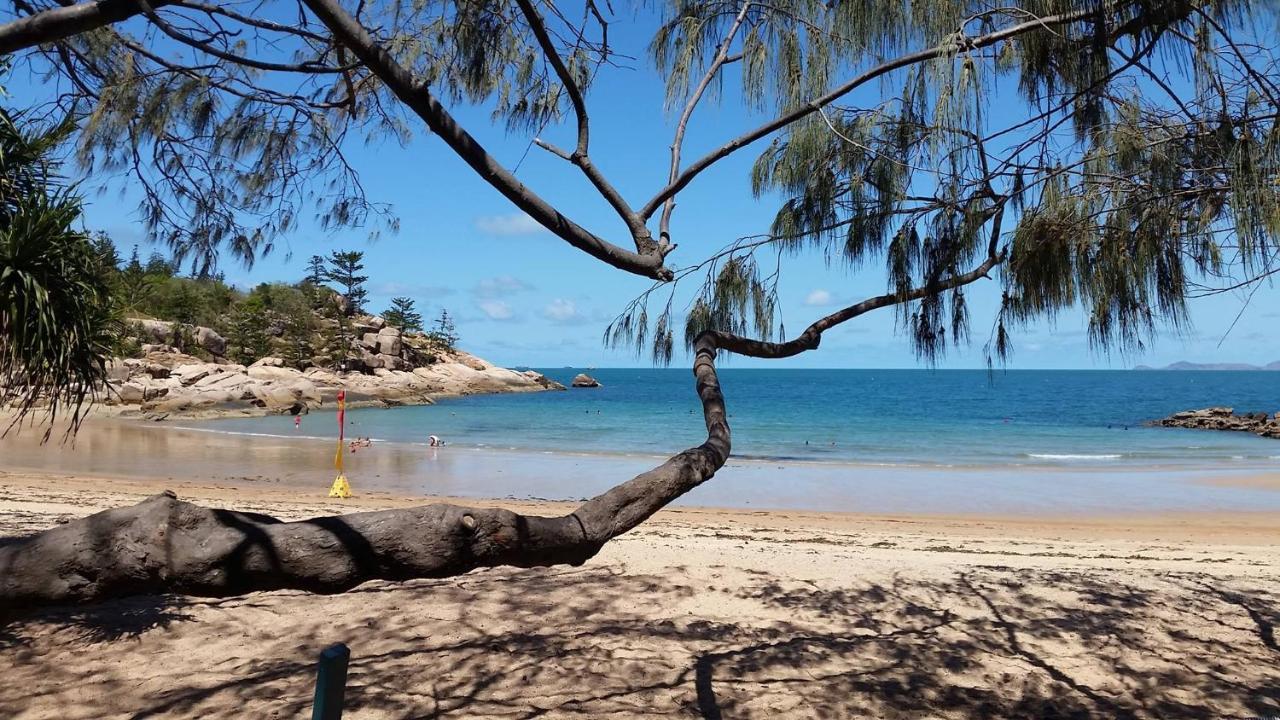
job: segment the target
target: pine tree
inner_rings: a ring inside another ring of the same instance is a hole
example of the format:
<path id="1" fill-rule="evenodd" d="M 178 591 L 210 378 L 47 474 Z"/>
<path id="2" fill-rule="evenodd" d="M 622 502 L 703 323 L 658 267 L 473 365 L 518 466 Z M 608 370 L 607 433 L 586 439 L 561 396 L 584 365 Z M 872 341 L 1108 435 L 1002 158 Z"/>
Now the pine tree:
<path id="1" fill-rule="evenodd" d="M 307 265 L 307 273 L 305 281 L 317 287 L 323 284 L 326 280 L 328 276 L 325 257 L 318 255 L 312 255 Z"/>
<path id="2" fill-rule="evenodd" d="M 172 319 L 180 323 L 192 325 L 196 324 L 198 319 L 199 300 L 187 282 L 181 282 L 176 285 L 170 303 L 169 314 Z"/>
<path id="3" fill-rule="evenodd" d="M 362 261 L 364 252 L 356 251 L 333 251 L 327 260 L 328 268 L 325 273 L 325 279 L 334 282 L 340 286 L 347 301 L 346 315 L 350 316 L 362 312 L 367 296 L 367 291 L 364 286 L 369 277 L 359 274 L 364 268 Z"/>
<path id="4" fill-rule="evenodd" d="M 247 365 L 268 354 L 271 345 L 266 330 L 268 320 L 265 307 L 255 298 L 237 304 L 232 308 L 227 338 L 227 356 L 236 362 Z"/>
<path id="5" fill-rule="evenodd" d="M 278 314 L 283 329 L 277 354 L 289 366 L 301 369 L 309 365 L 315 350 L 312 344 L 313 320 L 309 310 L 299 312 L 291 308 Z"/>
<path id="6" fill-rule="evenodd" d="M 153 283 L 140 262 L 137 246 L 135 244 L 130 259 L 118 276 L 117 291 L 117 299 L 121 308 L 125 310 L 138 310 L 149 300 L 153 293 L 154 287 Z"/>
<path id="7" fill-rule="evenodd" d="M 449 350 L 454 350 L 459 340 L 453 321 L 446 308 L 442 310 L 431 331 L 427 333 L 429 338 L 444 349 Z"/>
<path id="8" fill-rule="evenodd" d="M 152 252 L 145 267 L 145 270 L 147 274 L 167 279 L 176 275 L 177 271 L 175 264 L 165 259 L 163 255 L 158 252 Z"/>
<path id="9" fill-rule="evenodd" d="M 383 313 L 383 317 L 387 324 L 397 328 L 406 333 L 411 332 L 420 332 L 423 328 L 421 314 L 416 312 L 414 301 L 407 297 L 394 297 L 392 301 L 392 305 Z"/>
<path id="10" fill-rule="evenodd" d="M 103 272 L 113 277 L 119 270 L 120 259 L 114 244 L 108 235 L 100 231 L 94 234 L 92 241 L 95 253 L 98 257 Z"/>

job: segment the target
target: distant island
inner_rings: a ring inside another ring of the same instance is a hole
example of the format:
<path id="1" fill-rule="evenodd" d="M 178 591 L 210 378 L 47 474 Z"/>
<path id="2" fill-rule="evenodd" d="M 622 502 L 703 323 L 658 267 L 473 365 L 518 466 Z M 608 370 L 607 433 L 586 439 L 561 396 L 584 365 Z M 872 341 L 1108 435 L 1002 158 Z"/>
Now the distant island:
<path id="1" fill-rule="evenodd" d="M 1136 365 L 1133 370 L 1169 370 L 1198 371 L 1202 370 L 1211 371 L 1280 371 L 1280 361 L 1276 361 L 1260 366 L 1244 363 L 1195 363 L 1184 361 L 1179 361 L 1161 368 L 1157 368 L 1145 365 Z"/>

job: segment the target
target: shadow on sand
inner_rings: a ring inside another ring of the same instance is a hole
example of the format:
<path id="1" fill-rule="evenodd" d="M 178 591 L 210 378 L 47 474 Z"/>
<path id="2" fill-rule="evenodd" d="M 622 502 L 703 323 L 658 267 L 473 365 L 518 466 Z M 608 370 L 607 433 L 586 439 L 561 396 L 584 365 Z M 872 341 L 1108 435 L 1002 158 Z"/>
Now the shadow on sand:
<path id="1" fill-rule="evenodd" d="M 368 584 L 344 595 L 324 597 L 282 591 L 223 600 L 147 596 L 79 609 L 48 609 L 11 620 L 0 632 L 6 683 L 0 691 L 0 717 L 42 707 L 32 717 L 300 717 L 309 711 L 314 654 L 328 642 L 345 641 L 353 648 L 347 698 L 350 718 L 535 717 L 643 717 L 663 714 L 710 718 L 787 717 L 1180 718 L 1259 717 L 1280 714 L 1280 654 L 1273 632 L 1279 605 L 1273 592 L 1192 574 L 1162 575 L 1131 588 L 1120 573 L 974 568 L 939 581 L 903 580 L 838 588 L 780 583 L 763 574 L 717 587 L 711 569 L 694 578 L 679 568 L 669 576 L 630 575 L 602 566 L 573 570 L 488 571 L 446 581 Z M 88 684 L 102 705 L 84 706 L 67 688 Z"/>

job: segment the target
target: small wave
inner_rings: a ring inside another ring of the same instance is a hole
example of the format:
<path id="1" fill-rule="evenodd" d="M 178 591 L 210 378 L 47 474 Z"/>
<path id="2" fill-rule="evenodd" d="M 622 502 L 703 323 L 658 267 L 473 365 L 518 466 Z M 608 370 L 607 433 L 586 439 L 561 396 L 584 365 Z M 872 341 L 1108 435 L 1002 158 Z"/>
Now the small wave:
<path id="1" fill-rule="evenodd" d="M 320 436 L 297 434 L 284 434 L 238 431 L 176 425 L 171 425 L 169 429 L 193 432 L 200 432 L 213 434 L 235 436 L 286 439 L 330 440 L 331 438 Z"/>
<path id="2" fill-rule="evenodd" d="M 1028 453 L 1026 456 L 1031 458 L 1053 460 L 1111 460 L 1120 459 L 1124 456 L 1120 454 L 1046 454 Z"/>

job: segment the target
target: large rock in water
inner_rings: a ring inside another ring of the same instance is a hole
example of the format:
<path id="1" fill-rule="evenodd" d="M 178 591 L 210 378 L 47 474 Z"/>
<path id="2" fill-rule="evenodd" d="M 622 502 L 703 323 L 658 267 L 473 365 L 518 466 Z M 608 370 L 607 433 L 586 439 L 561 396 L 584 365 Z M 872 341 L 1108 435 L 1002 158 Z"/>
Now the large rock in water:
<path id="1" fill-rule="evenodd" d="M 1264 437 L 1280 439 L 1280 412 L 1273 416 L 1260 412 L 1235 414 L 1233 408 L 1223 407 L 1214 407 L 1198 410 L 1179 412 L 1165 418 L 1147 423 L 1155 426 L 1229 431 L 1250 432 Z"/>
<path id="2" fill-rule="evenodd" d="M 571 384 L 574 387 L 584 387 L 589 388 L 600 387 L 600 383 L 593 378 L 583 373 L 584 374 L 579 374 L 572 379 Z"/>

